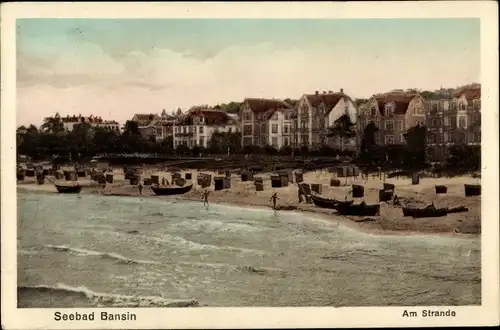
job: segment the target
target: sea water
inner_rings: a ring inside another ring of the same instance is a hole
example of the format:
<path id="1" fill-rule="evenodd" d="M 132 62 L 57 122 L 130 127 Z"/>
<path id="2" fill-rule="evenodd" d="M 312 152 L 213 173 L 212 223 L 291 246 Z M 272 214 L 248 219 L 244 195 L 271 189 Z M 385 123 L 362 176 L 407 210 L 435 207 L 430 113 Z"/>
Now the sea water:
<path id="1" fill-rule="evenodd" d="M 480 240 L 437 236 L 379 236 L 367 234 L 339 225 L 335 219 L 323 219 L 307 214 L 211 204 L 207 210 L 200 202 L 170 200 L 166 197 L 121 197 L 90 195 L 67 195 L 18 191 L 18 200 L 18 307 L 105 307 L 222 306 L 226 307 L 275 306 L 337 306 L 446 305 L 477 305 L 481 304 Z"/>

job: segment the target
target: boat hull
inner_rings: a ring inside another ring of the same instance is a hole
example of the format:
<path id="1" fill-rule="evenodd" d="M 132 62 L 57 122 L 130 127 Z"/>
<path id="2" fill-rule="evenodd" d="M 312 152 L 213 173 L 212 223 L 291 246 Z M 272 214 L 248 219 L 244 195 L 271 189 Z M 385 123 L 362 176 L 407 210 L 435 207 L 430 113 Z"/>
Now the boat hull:
<path id="1" fill-rule="evenodd" d="M 78 185 L 76 186 L 62 186 L 56 185 L 56 188 L 59 193 L 66 194 L 76 194 L 81 192 L 82 187 Z"/>
<path id="2" fill-rule="evenodd" d="M 192 188 L 192 184 L 187 186 L 181 187 L 159 187 L 151 186 L 151 188 L 155 194 L 156 195 L 162 196 L 177 195 L 183 194 L 189 192 Z"/>
<path id="3" fill-rule="evenodd" d="M 353 204 L 348 205 L 346 204 L 339 204 L 336 208 L 339 214 L 345 215 L 358 216 L 378 216 L 380 213 L 380 205 L 378 204 L 373 205 Z"/>
<path id="4" fill-rule="evenodd" d="M 332 209 L 336 209 L 338 204 L 344 204 L 349 205 L 353 203 L 353 201 L 339 201 L 334 199 L 330 199 L 322 197 L 315 195 L 310 195 L 310 197 L 315 205 L 322 208 Z"/>
<path id="5" fill-rule="evenodd" d="M 440 217 L 445 216 L 449 213 L 447 208 L 435 209 L 430 209 L 426 208 L 422 209 L 410 208 L 403 208 L 403 215 L 408 217 L 410 216 L 414 218 L 421 218 L 436 217 Z"/>

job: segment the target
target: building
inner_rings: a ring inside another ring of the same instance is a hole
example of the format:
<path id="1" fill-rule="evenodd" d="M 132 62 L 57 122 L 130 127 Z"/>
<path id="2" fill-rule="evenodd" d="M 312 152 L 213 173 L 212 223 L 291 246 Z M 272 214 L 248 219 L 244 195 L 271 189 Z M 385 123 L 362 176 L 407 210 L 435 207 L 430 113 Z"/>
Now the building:
<path id="1" fill-rule="evenodd" d="M 431 100 L 427 102 L 426 111 L 426 118 L 428 153 L 428 158 L 432 161 L 441 161 L 447 157 L 449 146 L 461 144 L 472 145 L 481 145 L 481 85 L 469 85 L 456 90 L 452 96 L 435 100 Z"/>
<path id="2" fill-rule="evenodd" d="M 142 136 L 146 139 L 157 141 L 161 141 L 169 136 L 173 136 L 173 128 L 177 120 L 182 117 L 182 113 L 179 109 L 176 113 L 169 115 L 164 109 L 160 116 L 156 114 L 137 114 L 131 119 L 138 124 L 138 129 Z"/>
<path id="3" fill-rule="evenodd" d="M 220 133 L 224 132 L 229 133 L 238 133 L 240 126 L 235 118 L 220 110 L 216 110 L 206 106 L 198 106 L 190 109 L 187 114 L 175 121 L 173 127 L 173 138 L 174 148 L 184 145 L 190 148 L 196 146 L 205 148 L 209 148 L 209 143 L 214 133 Z"/>
<path id="4" fill-rule="evenodd" d="M 357 130 L 357 136 L 358 144 L 360 144 L 365 127 L 372 121 L 379 130 L 375 135 L 375 141 L 379 146 L 405 144 L 404 135 L 408 129 L 419 124 L 425 124 L 425 101 L 419 94 L 400 90 L 394 90 L 387 93 L 375 95 L 369 99 L 368 103 L 360 107 L 358 115 Z"/>
<path id="5" fill-rule="evenodd" d="M 246 98 L 240 106 L 241 129 L 242 139 L 242 146 L 247 146 L 254 145 L 263 147 L 269 145 L 277 149 L 291 145 L 293 136 L 292 129 L 292 115 L 294 111 L 291 105 L 282 100 L 276 99 L 250 98 Z"/>
<path id="6" fill-rule="evenodd" d="M 69 115 L 62 117 L 57 112 L 53 118 L 62 122 L 63 127 L 65 131 L 72 131 L 76 125 L 83 124 L 83 123 L 87 124 L 91 127 L 102 127 L 111 130 L 119 131 L 120 127 L 119 123 L 113 120 L 104 120 L 99 116 L 95 116 L 91 115 L 87 117 L 81 115 L 75 116 L 77 115 L 69 116 Z"/>
<path id="7" fill-rule="evenodd" d="M 352 149 L 356 147 L 356 139 L 327 138 L 326 135 L 328 128 L 334 126 L 336 120 L 346 114 L 349 118 L 351 123 L 355 124 L 357 120 L 357 109 L 353 101 L 348 95 L 344 94 L 343 89 L 338 92 L 321 92 L 317 91 L 313 94 L 304 94 L 299 101 L 297 105 L 296 121 L 294 124 L 294 145 L 298 147 L 305 146 L 309 147 L 314 146 L 320 146 L 326 144 L 333 148 L 344 149 Z"/>

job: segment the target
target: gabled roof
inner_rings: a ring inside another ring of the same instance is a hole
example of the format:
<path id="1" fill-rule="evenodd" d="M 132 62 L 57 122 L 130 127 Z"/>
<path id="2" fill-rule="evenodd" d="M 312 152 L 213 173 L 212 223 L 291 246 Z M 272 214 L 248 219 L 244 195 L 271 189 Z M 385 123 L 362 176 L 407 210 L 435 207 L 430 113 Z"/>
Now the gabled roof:
<path id="1" fill-rule="evenodd" d="M 481 88 L 468 88 L 461 90 L 456 93 L 455 92 L 455 97 L 459 98 L 463 96 L 469 101 L 476 99 L 480 99 L 481 97 Z"/>
<path id="2" fill-rule="evenodd" d="M 246 98 L 243 102 L 247 103 L 251 110 L 255 113 L 261 113 L 266 112 L 270 110 L 285 109 L 290 109 L 293 107 L 286 102 L 282 100 L 276 99 L 251 98 L 250 98 Z"/>
<path id="3" fill-rule="evenodd" d="M 209 125 L 220 125 L 227 124 L 232 122 L 232 118 L 228 114 L 223 111 L 217 110 L 210 110 L 206 108 L 202 109 L 194 109 L 187 114 L 181 121 L 181 123 L 186 124 L 190 124 L 194 116 L 195 117 L 205 117 L 205 123 Z"/>
<path id="4" fill-rule="evenodd" d="M 312 107 L 317 107 L 321 104 L 324 104 L 326 108 L 330 109 L 329 110 L 333 109 L 342 98 L 346 97 L 348 96 L 341 92 L 336 92 L 338 93 L 334 93 L 320 94 L 321 93 L 315 94 L 305 94 L 304 97 L 307 98 L 308 102 L 310 103 Z"/>
<path id="5" fill-rule="evenodd" d="M 394 113 L 397 114 L 405 114 L 408 109 L 409 104 L 413 98 L 415 98 L 419 94 L 409 93 L 403 93 L 397 92 L 399 93 L 388 93 L 380 95 L 374 96 L 375 99 L 378 105 L 378 108 L 381 115 L 385 115 L 384 114 L 385 105 L 391 103 L 395 104 L 395 108 Z"/>

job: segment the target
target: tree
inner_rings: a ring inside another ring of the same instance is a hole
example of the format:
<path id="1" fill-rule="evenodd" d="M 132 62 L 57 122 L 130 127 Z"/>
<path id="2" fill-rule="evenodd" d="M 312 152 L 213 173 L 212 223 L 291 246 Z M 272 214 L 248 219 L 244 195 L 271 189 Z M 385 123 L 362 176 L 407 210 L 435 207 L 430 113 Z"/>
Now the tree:
<path id="1" fill-rule="evenodd" d="M 59 117 L 46 117 L 43 123 L 40 127 L 42 131 L 46 132 L 55 133 L 59 133 L 64 132 L 64 127 L 63 123 Z"/>
<path id="2" fill-rule="evenodd" d="M 367 164 L 371 164 L 375 161 L 375 157 L 374 153 L 377 148 L 375 137 L 375 133 L 379 131 L 378 127 L 375 125 L 373 121 L 370 121 L 364 129 L 363 134 L 361 140 L 360 153 L 359 158 L 361 162 L 366 162 Z"/>
<path id="3" fill-rule="evenodd" d="M 404 162 L 405 167 L 413 170 L 420 169 L 426 166 L 426 140 L 427 130 L 424 124 L 423 126 L 418 125 L 410 128 L 404 136 L 406 141 L 406 149 L 405 153 Z"/>
<path id="4" fill-rule="evenodd" d="M 350 117 L 346 114 L 344 114 L 334 122 L 333 126 L 328 127 L 327 137 L 336 137 L 340 139 L 340 144 L 341 152 L 343 149 L 343 143 L 344 139 L 350 139 L 356 136 L 355 124 L 351 122 Z"/>
<path id="5" fill-rule="evenodd" d="M 288 98 L 284 99 L 285 102 L 289 104 L 293 107 L 295 107 L 298 103 L 299 101 L 294 99 Z"/>

